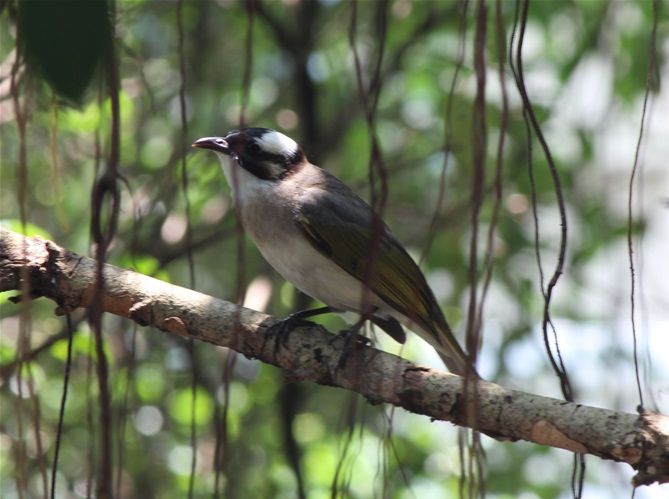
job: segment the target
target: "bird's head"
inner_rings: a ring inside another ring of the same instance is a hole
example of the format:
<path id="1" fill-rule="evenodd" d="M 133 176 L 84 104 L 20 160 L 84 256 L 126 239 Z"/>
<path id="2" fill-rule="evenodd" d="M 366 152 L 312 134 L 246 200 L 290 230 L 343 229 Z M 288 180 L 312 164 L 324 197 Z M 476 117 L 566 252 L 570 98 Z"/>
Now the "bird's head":
<path id="1" fill-rule="evenodd" d="M 305 155 L 294 140 L 279 132 L 265 128 L 247 128 L 245 129 L 232 131 L 221 137 L 208 137 L 200 138 L 191 145 L 194 147 L 211 150 L 217 153 L 225 170 L 231 160 L 256 177 L 262 180 L 281 180 L 305 163 Z"/>

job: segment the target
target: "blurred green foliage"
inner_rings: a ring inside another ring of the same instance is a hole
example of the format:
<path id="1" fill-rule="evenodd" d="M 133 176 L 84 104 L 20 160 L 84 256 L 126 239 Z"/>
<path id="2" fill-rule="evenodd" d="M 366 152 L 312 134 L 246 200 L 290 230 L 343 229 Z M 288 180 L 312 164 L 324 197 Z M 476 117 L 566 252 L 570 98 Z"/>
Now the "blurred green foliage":
<path id="1" fill-rule="evenodd" d="M 190 434 L 194 407 L 197 444 L 195 497 L 210 497 L 216 487 L 223 497 L 296 497 L 297 481 L 286 453 L 286 425 L 298 445 L 305 489 L 309 498 L 331 497 L 334 482 L 345 497 L 448 497 L 457 495 L 459 472 L 456 438 L 450 428 L 396 410 L 391 424 L 388 407 L 372 407 L 348 393 L 327 387 L 287 383 L 280 370 L 238 357 L 229 379 L 222 373 L 231 353 L 208 345 L 195 345 L 193 358 L 185 341 L 111 317 L 104 318 L 112 395 L 114 455 L 119 497 L 180 497 L 188 493 L 192 453 Z M 177 3 L 136 0 L 112 4 L 121 83 L 121 172 L 125 179 L 119 225 L 108 262 L 184 285 L 235 302 L 238 255 L 234 215 L 229 190 L 213 156 L 190 151 L 190 143 L 201 136 L 220 135 L 239 126 L 250 15 L 247 3 L 225 0 Z M 463 332 L 467 301 L 471 199 L 474 3 L 462 23 L 462 4 L 454 1 L 420 2 L 390 1 L 376 126 L 390 185 L 384 218 L 417 259 L 428 242 L 432 216 L 437 222 L 429 256 L 422 264 L 454 328 Z M 78 16 L 67 20 L 35 7 L 57 2 L 9 2 L 0 19 L 0 58 L 3 68 L 13 68 L 18 32 L 25 40 L 25 61 L 16 70 L 17 99 L 26 118 L 27 186 L 22 195 L 17 172 L 20 138 L 10 93 L 0 94 L 0 218 L 6 227 L 46 237 L 73 251 L 89 255 L 90 191 L 109 147 L 110 109 L 101 70 L 106 52 L 103 33 L 108 18 L 83 11 L 72 2 L 58 2 L 76 10 Z M 359 98 L 349 39 L 352 3 L 341 1 L 256 1 L 255 5 L 247 123 L 279 129 L 297 139 L 311 158 L 369 199 L 369 135 Z M 566 128 L 555 125 L 563 91 L 591 56 L 606 58 L 613 68 L 610 106 L 632 107 L 644 90 L 652 12 L 648 3 L 592 1 L 531 2 L 524 63 L 537 114 L 551 139 L 576 242 L 568 262 L 579 270 L 625 235 L 626 217 L 597 192 L 582 188 L 589 172 L 596 171 L 594 127 L 574 122 Z M 506 81 L 510 106 L 505 139 L 502 208 L 495 235 L 493 297 L 509 307 L 491 320 L 495 352 L 484 351 L 485 373 L 494 380 L 509 381 L 507 352 L 534 332 L 543 308 L 535 260 L 525 124 L 507 63 Z M 26 366 L 20 391 L 16 373 L 4 372 L 0 394 L 0 496 L 42 496 L 39 462 L 32 427 L 38 417 L 44 462 L 52 463 L 67 350 L 67 325 L 54 317 L 52 303 L 29 303 L 31 347 L 58 339 Z M 58 475 L 59 497 L 82 496 L 97 467 L 97 393 L 91 336 L 82 314 L 75 314 L 72 363 Z M 487 491 L 494 497 L 565 497 L 571 462 L 567 454 L 527 444 L 503 444 L 488 440 Z M 484 242 L 493 207 L 493 181 L 502 116 L 493 2 L 489 3 L 486 115 L 489 135 L 480 240 Z M 555 196 L 545 160 L 535 145 L 533 156 L 538 209 L 550 221 L 541 244 L 547 269 L 552 269 L 556 249 Z M 380 46 L 379 2 L 359 2 L 355 44 L 362 57 L 365 84 Z M 246 283 L 261 275 L 272 279 L 268 312 L 282 317 L 293 310 L 292 294 L 248 242 L 243 257 Z M 2 296 L 0 358 L 4 367 L 14 361 L 19 330 L 19 308 Z M 51 42 L 59 30 L 71 32 L 70 44 L 87 52 L 79 56 Z M 583 316 L 577 299 L 560 303 L 561 317 Z M 508 43 L 515 3 L 501 3 Z M 426 351 L 416 339 L 401 354 L 419 361 Z M 194 276 L 189 275 L 186 225 L 192 228 Z M 534 461 L 554 465 L 539 481 L 528 465 Z M 179 90 L 184 83 L 187 122 L 182 124 Z M 445 196 L 442 206 L 436 206 L 444 164 Z M 321 319 L 332 331 L 342 326 L 335 317 Z M 39 400 L 39 416 L 28 394 L 29 383 Z M 188 182 L 185 194 L 181 180 L 184 157 Z M 27 225 L 20 224 L 20 205 L 26 207 Z M 588 474 L 588 479 L 602 487 L 606 479 Z M 445 163 L 445 137 L 453 144 Z M 7 69 L 3 69 L 3 89 L 10 83 Z M 459 44 L 464 43 L 464 59 L 459 63 Z M 226 446 L 216 453 L 225 430 Z M 611 23 L 623 15 L 634 21 Z M 216 479 L 215 455 L 222 470 Z M 458 69 L 454 93 L 448 92 Z"/>
<path id="2" fill-rule="evenodd" d="M 25 0 L 18 3 L 18 29 L 21 34 L 22 47 L 28 66 L 50 85 L 60 97 L 74 103 L 80 102 L 96 71 L 110 55 L 112 40 L 111 18 L 107 0 L 68 0 L 60 2 L 48 2 L 36 0 Z"/>

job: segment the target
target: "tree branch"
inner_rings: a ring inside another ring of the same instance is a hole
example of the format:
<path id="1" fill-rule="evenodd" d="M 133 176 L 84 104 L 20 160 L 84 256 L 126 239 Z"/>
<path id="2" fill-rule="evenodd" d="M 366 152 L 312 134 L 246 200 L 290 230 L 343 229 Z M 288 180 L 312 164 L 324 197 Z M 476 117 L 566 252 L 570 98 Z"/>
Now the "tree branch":
<path id="1" fill-rule="evenodd" d="M 669 418 L 642 409 L 638 415 L 586 406 L 507 389 L 489 382 L 464 382 L 460 377 L 402 359 L 361 344 L 351 350 L 344 368 L 337 369 L 342 344 L 320 326 L 306 326 L 295 329 L 274 355 L 274 334 L 266 330 L 278 319 L 209 296 L 110 265 L 104 265 L 103 311 L 130 319 L 142 326 L 153 326 L 163 331 L 231 348 L 245 355 L 285 369 L 296 380 L 309 381 L 356 391 L 373 403 L 389 403 L 428 417 L 474 428 L 497 440 L 524 440 L 630 464 L 638 472 L 634 479 L 634 485 L 669 482 Z M 95 287 L 95 261 L 71 252 L 39 237 L 30 239 L 0 227 L 0 291 L 21 290 L 22 279 L 27 278 L 32 297 L 44 296 L 58 303 L 56 313 L 60 315 L 91 306 Z"/>

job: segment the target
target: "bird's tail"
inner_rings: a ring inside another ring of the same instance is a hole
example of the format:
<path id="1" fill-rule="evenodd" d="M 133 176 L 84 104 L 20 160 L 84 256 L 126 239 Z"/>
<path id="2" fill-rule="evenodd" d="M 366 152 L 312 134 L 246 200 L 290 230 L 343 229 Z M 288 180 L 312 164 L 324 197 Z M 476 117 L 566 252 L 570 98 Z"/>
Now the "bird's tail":
<path id="1" fill-rule="evenodd" d="M 443 326 L 435 324 L 434 330 L 426 331 L 422 330 L 417 332 L 434 347 L 440 357 L 450 372 L 462 376 L 471 376 L 480 378 L 470 358 L 463 350 L 450 329 L 445 322 Z"/>
<path id="2" fill-rule="evenodd" d="M 452 355 L 451 353 L 445 353 L 437 349 L 437 353 L 451 373 L 461 376 L 468 376 L 478 378 L 480 377 L 475 368 L 470 362 L 467 356 L 463 358 L 456 355 Z"/>

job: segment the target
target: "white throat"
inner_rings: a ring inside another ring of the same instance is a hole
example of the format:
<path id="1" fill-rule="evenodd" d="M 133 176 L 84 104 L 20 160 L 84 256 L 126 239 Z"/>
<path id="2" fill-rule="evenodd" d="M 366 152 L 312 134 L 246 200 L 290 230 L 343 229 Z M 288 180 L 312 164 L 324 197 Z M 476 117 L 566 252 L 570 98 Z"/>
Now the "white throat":
<path id="1" fill-rule="evenodd" d="M 268 181 L 262 181 L 242 167 L 230 156 L 222 153 L 216 152 L 226 179 L 230 187 L 234 203 L 238 206 L 250 200 L 253 200 L 253 196 L 257 195 L 257 190 L 270 189 L 272 183 Z"/>

